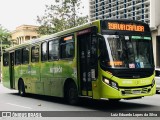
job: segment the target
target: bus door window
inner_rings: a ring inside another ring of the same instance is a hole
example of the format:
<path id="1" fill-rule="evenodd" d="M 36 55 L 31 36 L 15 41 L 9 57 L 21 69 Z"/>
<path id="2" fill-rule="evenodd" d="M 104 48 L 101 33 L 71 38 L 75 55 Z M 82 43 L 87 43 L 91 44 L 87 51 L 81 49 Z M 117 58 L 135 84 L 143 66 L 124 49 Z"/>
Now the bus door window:
<path id="1" fill-rule="evenodd" d="M 10 54 L 10 62 L 11 64 L 9 65 L 14 66 L 15 56 L 14 58 L 15 53 L 13 52 L 11 53 Z"/>
<path id="2" fill-rule="evenodd" d="M 94 73 L 94 71 L 91 72 L 92 67 L 91 64 L 92 66 L 91 56 L 93 57 L 95 53 L 94 54 L 95 50 L 93 46 L 91 51 L 91 39 L 92 37 L 90 33 L 88 34 L 84 34 L 83 36 L 83 34 L 78 36 L 78 40 L 79 54 L 79 59 L 80 63 L 79 61 L 80 73 L 80 87 L 82 91 L 87 91 L 86 92 L 86 94 L 85 94 L 82 92 L 82 95 L 90 95 L 88 93 L 88 91 L 92 90 L 91 77 L 91 73 Z M 94 44 L 94 39 L 92 43 Z"/>
<path id="3" fill-rule="evenodd" d="M 15 58 L 13 57 L 15 57 L 15 53 L 13 52 L 11 53 L 10 54 L 10 62 L 9 69 L 10 75 L 9 73 L 10 77 L 10 84 L 11 88 L 15 88 L 15 82 L 14 73 L 15 75 L 14 70 L 14 62 Z"/>
<path id="4" fill-rule="evenodd" d="M 96 79 L 98 76 L 98 59 L 97 52 L 98 48 L 97 44 L 98 44 L 97 40 L 98 38 L 96 34 L 93 34 L 91 38 L 91 56 L 90 60 L 91 66 L 91 76 L 92 80 L 96 80 Z"/>
<path id="5" fill-rule="evenodd" d="M 3 53 L 3 66 L 8 66 L 9 64 L 9 53 Z"/>

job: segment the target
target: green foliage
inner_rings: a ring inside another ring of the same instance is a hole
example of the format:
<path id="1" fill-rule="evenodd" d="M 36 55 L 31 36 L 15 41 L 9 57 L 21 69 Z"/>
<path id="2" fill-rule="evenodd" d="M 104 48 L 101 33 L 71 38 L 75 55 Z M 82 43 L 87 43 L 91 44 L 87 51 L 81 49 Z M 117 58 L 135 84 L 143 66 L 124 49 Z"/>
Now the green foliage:
<path id="1" fill-rule="evenodd" d="M 59 0 L 55 0 L 55 3 L 57 4 L 51 5 L 46 5 L 45 14 L 42 16 L 37 16 L 37 22 L 41 25 L 39 29 L 37 30 L 39 34 L 43 35 L 50 34 L 65 30 L 85 23 L 88 22 L 88 16 L 82 16 L 81 10 L 84 8 L 80 8 L 81 0 L 65 0 L 61 1 Z"/>
<path id="2" fill-rule="evenodd" d="M 3 55 L 2 54 L 1 50 L 3 50 L 8 47 L 10 46 L 10 41 L 7 39 L 10 38 L 11 35 L 10 35 L 9 31 L 5 29 L 0 25 L 0 56 Z M 1 56 L 0 58 L 0 62 L 1 60 Z M 2 47 L 3 48 L 1 48 L 1 47 Z"/>
<path id="3" fill-rule="evenodd" d="M 10 39 L 11 35 L 9 31 L 8 30 L 4 28 L 0 25 L 0 43 L 2 40 L 2 49 L 4 49 L 10 46 L 11 43 L 9 39 Z"/>

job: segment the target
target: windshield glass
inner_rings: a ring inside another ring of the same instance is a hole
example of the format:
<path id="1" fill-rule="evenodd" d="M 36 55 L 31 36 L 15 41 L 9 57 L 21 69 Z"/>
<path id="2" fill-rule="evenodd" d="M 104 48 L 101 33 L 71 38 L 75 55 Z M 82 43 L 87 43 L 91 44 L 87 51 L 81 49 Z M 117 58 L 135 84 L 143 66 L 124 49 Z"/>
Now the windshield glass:
<path id="1" fill-rule="evenodd" d="M 115 35 L 104 35 L 105 40 L 106 52 L 103 52 L 103 53 L 101 57 L 101 64 L 103 64 L 103 66 L 107 67 L 118 68 L 116 67 L 125 68 L 152 68 L 153 66 L 153 61 L 152 46 L 151 37 L 141 36 L 133 36 Z M 107 56 L 109 57 L 106 57 Z"/>

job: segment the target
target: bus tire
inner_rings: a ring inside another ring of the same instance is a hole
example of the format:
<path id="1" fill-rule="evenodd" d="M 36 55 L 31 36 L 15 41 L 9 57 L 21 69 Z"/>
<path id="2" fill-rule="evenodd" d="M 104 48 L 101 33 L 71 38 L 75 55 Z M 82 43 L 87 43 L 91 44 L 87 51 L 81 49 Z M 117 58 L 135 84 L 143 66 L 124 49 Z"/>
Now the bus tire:
<path id="1" fill-rule="evenodd" d="M 78 103 L 78 91 L 76 86 L 75 83 L 71 82 L 70 83 L 69 82 L 65 88 L 65 96 L 64 96 L 66 101 L 70 104 L 73 105 L 74 105 Z"/>
<path id="2" fill-rule="evenodd" d="M 24 97 L 26 95 L 25 90 L 25 88 L 23 80 L 20 80 L 18 86 L 18 92 L 20 96 Z"/>

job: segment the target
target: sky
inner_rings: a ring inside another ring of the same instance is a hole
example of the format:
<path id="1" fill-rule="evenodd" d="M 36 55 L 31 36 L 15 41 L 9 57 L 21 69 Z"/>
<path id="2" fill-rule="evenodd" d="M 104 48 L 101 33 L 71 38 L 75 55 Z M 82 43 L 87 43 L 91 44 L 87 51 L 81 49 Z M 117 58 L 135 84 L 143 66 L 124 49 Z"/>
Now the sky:
<path id="1" fill-rule="evenodd" d="M 0 0 L 0 22 L 1 26 L 2 26 L 6 29 L 10 31 L 17 29 L 15 28 L 21 25 L 39 25 L 36 20 L 38 15 L 39 16 L 40 16 L 44 14 L 45 9 L 45 5 L 47 5 L 54 4 L 54 0 Z M 85 8 L 84 7 L 83 13 L 87 15 L 88 13 L 88 0 L 81 0 Z"/>

